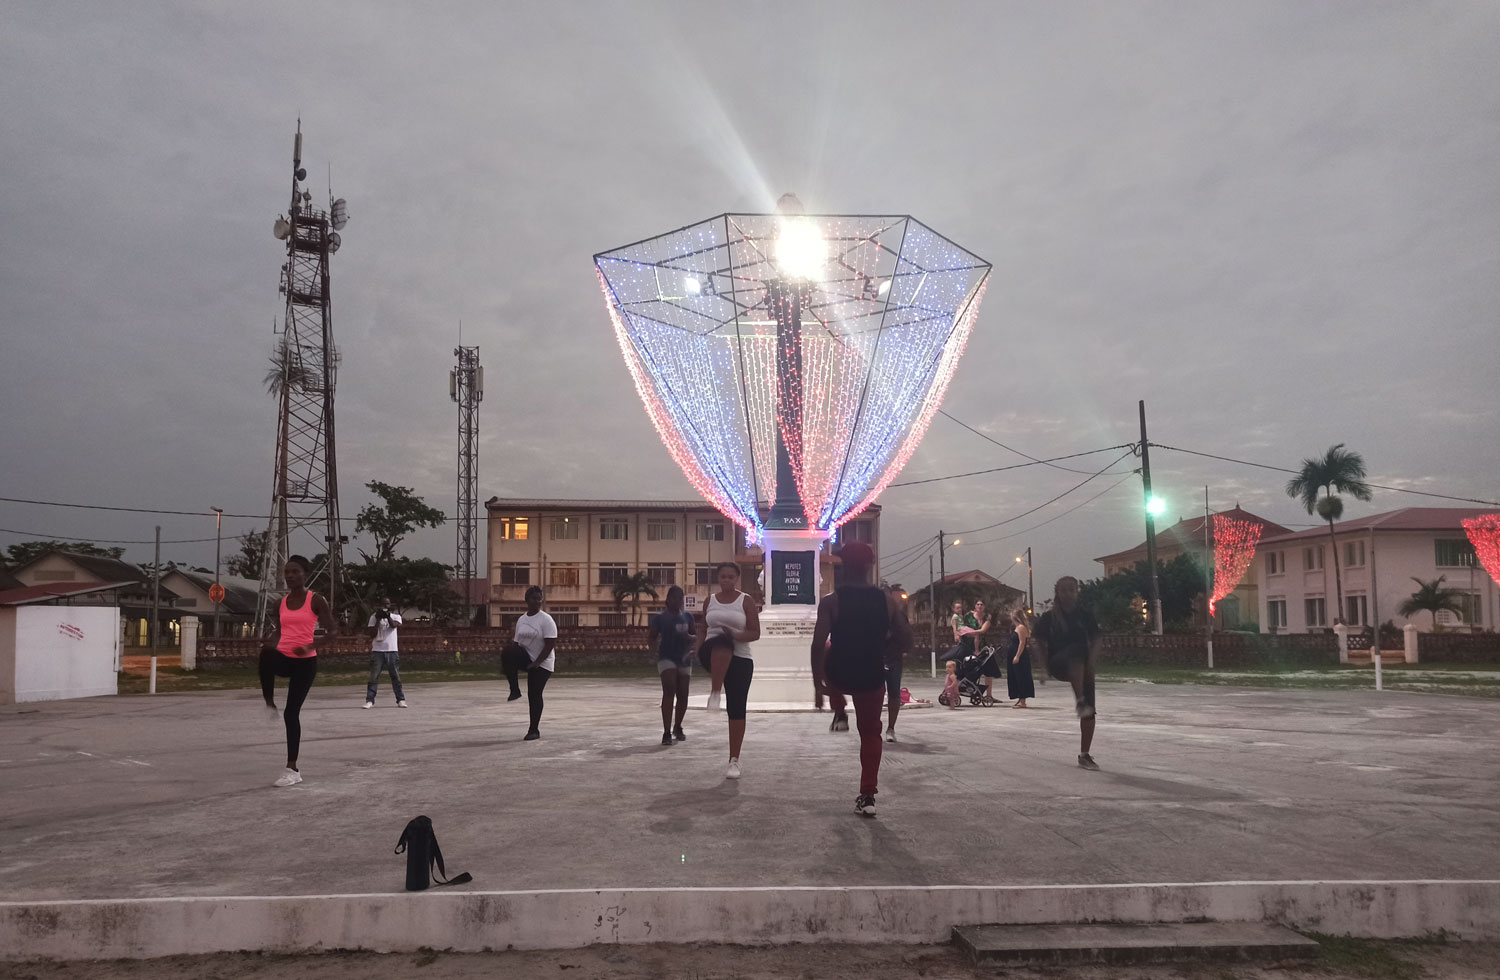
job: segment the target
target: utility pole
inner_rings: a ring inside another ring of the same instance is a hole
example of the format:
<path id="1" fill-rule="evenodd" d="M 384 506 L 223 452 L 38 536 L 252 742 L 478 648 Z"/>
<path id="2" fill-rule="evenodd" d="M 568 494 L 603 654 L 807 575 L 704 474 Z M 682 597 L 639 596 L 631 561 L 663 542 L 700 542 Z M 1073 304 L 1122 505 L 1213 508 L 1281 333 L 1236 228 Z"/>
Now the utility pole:
<path id="1" fill-rule="evenodd" d="M 1375 673 L 1375 685 L 1377 691 L 1383 691 L 1383 664 L 1381 654 L 1381 631 L 1378 606 L 1378 596 L 1376 576 L 1376 558 L 1374 550 L 1374 535 L 1372 531 L 1368 558 L 1370 577 L 1369 603 L 1372 626 L 1372 657 Z"/>
<path id="2" fill-rule="evenodd" d="M 1027 613 L 1034 614 L 1034 580 L 1032 562 L 1032 549 L 1029 545 L 1026 550 L 1026 560 L 1028 568 Z"/>
<path id="3" fill-rule="evenodd" d="M 946 579 L 945 562 L 945 553 L 946 541 L 945 532 L 940 530 L 938 535 L 939 551 L 939 571 L 940 579 Z"/>
<path id="4" fill-rule="evenodd" d="M 1155 635 L 1163 634 L 1163 621 L 1157 571 L 1154 506 L 1158 506 L 1152 495 L 1148 440 L 1144 400 L 1139 400 L 1140 440 L 1142 466 L 1141 470 L 1144 496 L 1147 558 L 1149 581 L 1149 598 Z"/>
<path id="5" fill-rule="evenodd" d="M 160 537 L 161 529 L 159 525 L 155 527 L 155 544 L 152 585 L 151 654 L 149 693 L 154 694 L 156 687 L 156 678 L 160 628 L 159 619 L 160 550 Z"/>
<path id="6" fill-rule="evenodd" d="M 1210 531 L 1211 519 L 1209 499 L 1209 488 L 1205 485 L 1204 492 L 1205 508 L 1204 539 L 1205 551 L 1204 556 L 1205 591 L 1204 602 L 1207 660 L 1208 669 L 1214 669 L 1213 647 L 1213 611 L 1212 607 L 1213 589 L 1214 550 L 1210 540 Z"/>
<path id="7" fill-rule="evenodd" d="M 221 558 L 221 530 L 223 509 L 219 507 L 212 508 L 216 515 L 216 554 L 214 576 L 214 586 L 221 586 L 220 580 Z M 220 616 L 221 602 L 217 598 L 214 604 L 213 635 L 217 641 L 220 637 Z"/>

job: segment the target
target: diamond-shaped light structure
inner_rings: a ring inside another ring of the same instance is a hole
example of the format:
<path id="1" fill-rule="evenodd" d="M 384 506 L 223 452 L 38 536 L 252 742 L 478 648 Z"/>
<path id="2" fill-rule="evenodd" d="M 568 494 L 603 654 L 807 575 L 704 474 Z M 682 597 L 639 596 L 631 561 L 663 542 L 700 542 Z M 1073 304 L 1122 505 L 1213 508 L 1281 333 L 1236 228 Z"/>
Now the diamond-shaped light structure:
<path id="1" fill-rule="evenodd" d="M 765 214 L 725 214 L 594 257 L 622 353 L 649 416 L 677 464 L 704 497 L 757 539 L 762 525 L 760 503 L 789 498 L 788 487 L 777 484 L 791 474 L 807 527 L 831 531 L 866 508 L 904 467 L 937 410 L 973 327 L 990 265 L 909 216 Z"/>

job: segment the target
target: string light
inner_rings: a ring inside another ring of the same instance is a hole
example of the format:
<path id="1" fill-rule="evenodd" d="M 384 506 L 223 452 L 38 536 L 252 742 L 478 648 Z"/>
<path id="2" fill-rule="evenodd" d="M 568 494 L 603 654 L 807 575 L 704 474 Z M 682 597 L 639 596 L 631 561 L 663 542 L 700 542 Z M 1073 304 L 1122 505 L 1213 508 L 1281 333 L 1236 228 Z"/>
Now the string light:
<path id="1" fill-rule="evenodd" d="M 1463 527 L 1481 565 L 1494 581 L 1500 584 L 1500 514 L 1490 513 L 1462 520 Z"/>
<path id="2" fill-rule="evenodd" d="M 594 257 L 619 346 L 647 413 L 673 458 L 699 493 L 755 537 L 760 529 L 759 504 L 776 499 L 776 444 L 784 445 L 809 527 L 834 530 L 867 508 L 906 465 L 937 411 L 973 329 L 990 266 L 910 217 L 807 215 L 790 222 L 778 215 L 724 215 Z"/>
<path id="3" fill-rule="evenodd" d="M 1264 524 L 1214 513 L 1212 529 L 1214 549 L 1214 584 L 1209 604 L 1209 615 L 1214 615 L 1217 604 L 1235 590 L 1249 569 L 1264 528 Z"/>

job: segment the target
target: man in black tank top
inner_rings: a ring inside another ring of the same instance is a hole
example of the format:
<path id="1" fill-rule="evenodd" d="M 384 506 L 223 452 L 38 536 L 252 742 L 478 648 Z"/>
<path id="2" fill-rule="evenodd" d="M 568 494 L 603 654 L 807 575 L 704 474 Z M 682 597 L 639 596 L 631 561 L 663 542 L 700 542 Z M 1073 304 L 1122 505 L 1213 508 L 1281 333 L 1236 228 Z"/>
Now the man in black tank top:
<path id="1" fill-rule="evenodd" d="M 844 584 L 821 599 L 811 649 L 815 695 L 829 694 L 835 715 L 835 731 L 844 712 L 844 695 L 853 700 L 860 743 L 861 778 L 855 805 L 856 812 L 873 818 L 882 745 L 881 714 L 885 692 L 885 654 L 894 618 L 891 599 L 885 590 L 868 583 L 874 556 L 868 545 L 855 541 L 844 546 L 839 555 L 843 563 Z"/>

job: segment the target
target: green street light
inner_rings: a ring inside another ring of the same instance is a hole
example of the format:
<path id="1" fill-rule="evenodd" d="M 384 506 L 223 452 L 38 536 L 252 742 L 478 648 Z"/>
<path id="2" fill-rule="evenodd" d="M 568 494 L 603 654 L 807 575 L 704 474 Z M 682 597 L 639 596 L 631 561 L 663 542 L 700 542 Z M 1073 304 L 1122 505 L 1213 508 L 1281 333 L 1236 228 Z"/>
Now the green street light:
<path id="1" fill-rule="evenodd" d="M 1149 514 L 1154 517 L 1161 516 L 1166 510 L 1166 503 L 1162 498 L 1153 495 L 1147 500 L 1146 509 Z"/>

